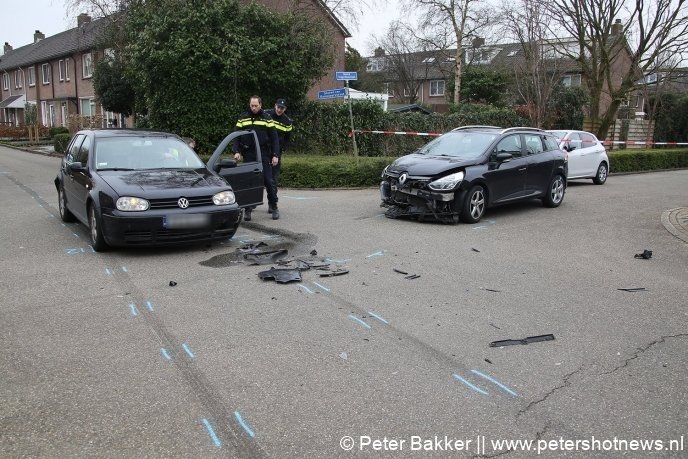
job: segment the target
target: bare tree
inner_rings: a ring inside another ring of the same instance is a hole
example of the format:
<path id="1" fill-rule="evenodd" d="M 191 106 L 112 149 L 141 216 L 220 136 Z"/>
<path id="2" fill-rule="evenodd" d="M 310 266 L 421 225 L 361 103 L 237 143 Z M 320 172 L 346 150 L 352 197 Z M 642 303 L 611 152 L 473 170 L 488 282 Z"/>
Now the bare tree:
<path id="1" fill-rule="evenodd" d="M 551 22 L 551 18 L 541 0 L 504 1 L 503 8 L 505 12 L 504 21 L 506 29 L 518 42 L 521 48 L 514 55 L 512 60 L 514 67 L 509 69 L 515 76 L 515 86 L 519 96 L 528 108 L 528 115 L 533 126 L 543 127 L 548 117 L 548 103 L 563 74 L 560 63 L 561 59 L 546 59 L 547 44 L 552 40 L 547 25 Z"/>
<path id="2" fill-rule="evenodd" d="M 590 119 L 599 138 L 605 138 L 620 105 L 629 95 L 639 78 L 656 64 L 658 59 L 666 53 L 685 56 L 688 43 L 688 18 L 686 0 L 549 0 L 548 5 L 557 25 L 576 40 L 579 49 L 575 56 L 581 67 L 590 97 Z M 609 101 L 605 109 L 602 101 Z"/>
<path id="3" fill-rule="evenodd" d="M 485 0 L 402 0 L 408 11 L 415 11 L 421 14 L 418 30 L 428 31 L 424 40 L 434 43 L 437 48 L 444 49 L 455 47 L 454 58 L 454 77 L 455 87 L 453 103 L 458 104 L 460 95 L 462 70 L 464 59 L 464 44 L 468 39 L 477 36 L 477 31 L 487 26 L 495 15 L 491 13 L 495 10 Z"/>

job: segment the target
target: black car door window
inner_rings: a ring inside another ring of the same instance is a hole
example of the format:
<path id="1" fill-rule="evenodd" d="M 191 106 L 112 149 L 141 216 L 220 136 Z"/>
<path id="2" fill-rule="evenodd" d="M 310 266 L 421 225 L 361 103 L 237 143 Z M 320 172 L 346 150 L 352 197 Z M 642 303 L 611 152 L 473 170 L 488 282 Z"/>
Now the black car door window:
<path id="1" fill-rule="evenodd" d="M 510 135 L 501 140 L 497 145 L 496 149 L 497 153 L 511 153 L 513 157 L 521 157 L 522 155 L 521 139 L 520 135 Z"/>
<path id="2" fill-rule="evenodd" d="M 72 163 L 78 161 L 79 154 L 81 145 L 85 137 L 83 134 L 81 134 L 76 136 L 76 137 L 72 143 L 70 148 L 67 152 L 65 159 L 67 163 Z"/>
<path id="3" fill-rule="evenodd" d="M 524 134 L 525 139 L 527 154 L 529 155 L 533 155 L 541 153 L 544 151 L 542 140 L 539 134 Z"/>
<path id="4" fill-rule="evenodd" d="M 76 161 L 81 162 L 83 166 L 87 166 L 89 155 L 91 142 L 90 137 L 85 137 L 84 141 L 82 142 L 78 152 L 78 157 L 77 155 Z"/>

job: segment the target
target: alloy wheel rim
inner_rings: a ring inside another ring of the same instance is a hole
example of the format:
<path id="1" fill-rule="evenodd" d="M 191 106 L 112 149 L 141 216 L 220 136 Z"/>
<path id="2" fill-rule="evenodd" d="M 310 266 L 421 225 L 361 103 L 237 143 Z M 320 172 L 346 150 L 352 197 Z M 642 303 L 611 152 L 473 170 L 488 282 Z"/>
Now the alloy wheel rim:
<path id="1" fill-rule="evenodd" d="M 552 200 L 554 203 L 558 203 L 562 200 L 563 196 L 563 184 L 560 178 L 556 179 L 558 180 L 555 180 L 552 186 L 551 195 Z"/>
<path id="2" fill-rule="evenodd" d="M 602 181 L 606 180 L 607 172 L 606 167 L 603 165 L 601 165 L 598 174 L 598 178 L 601 182 Z"/>
<path id="3" fill-rule="evenodd" d="M 91 210 L 91 216 L 90 220 L 91 224 L 91 235 L 92 241 L 94 244 L 97 240 L 97 231 L 98 231 L 96 218 L 95 215 L 95 211 Z"/>
<path id="4" fill-rule="evenodd" d="M 65 203 L 64 200 L 64 192 L 61 190 L 59 190 L 59 211 L 61 216 L 64 216 Z"/>
<path id="5" fill-rule="evenodd" d="M 473 218 L 477 218 L 481 216 L 483 211 L 484 205 L 484 197 L 482 191 L 477 191 L 471 196 L 470 209 L 470 213 Z"/>

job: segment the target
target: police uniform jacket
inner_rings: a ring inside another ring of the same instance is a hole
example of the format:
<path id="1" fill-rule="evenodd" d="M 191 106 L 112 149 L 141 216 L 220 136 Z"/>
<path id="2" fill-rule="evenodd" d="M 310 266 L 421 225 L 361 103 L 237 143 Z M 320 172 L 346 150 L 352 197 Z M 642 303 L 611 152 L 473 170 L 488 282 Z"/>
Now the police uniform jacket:
<path id="1" fill-rule="evenodd" d="M 279 156 L 279 141 L 275 127 L 271 116 L 261 109 L 257 114 L 253 114 L 250 110 L 242 113 L 239 118 L 236 124 L 237 130 L 243 130 L 254 131 L 258 138 L 258 142 L 260 146 L 263 160 L 269 160 L 274 156 Z M 233 150 L 236 152 L 241 152 L 241 142 L 238 137 L 234 142 L 234 146 Z"/>
<path id="2" fill-rule="evenodd" d="M 287 113 L 282 113 L 282 115 L 277 115 L 273 108 L 265 111 L 272 117 L 275 128 L 276 128 L 279 140 L 279 149 L 278 156 L 281 157 L 281 154 L 286 151 L 289 147 L 291 135 L 293 127 L 293 123 L 290 117 L 285 114 Z"/>

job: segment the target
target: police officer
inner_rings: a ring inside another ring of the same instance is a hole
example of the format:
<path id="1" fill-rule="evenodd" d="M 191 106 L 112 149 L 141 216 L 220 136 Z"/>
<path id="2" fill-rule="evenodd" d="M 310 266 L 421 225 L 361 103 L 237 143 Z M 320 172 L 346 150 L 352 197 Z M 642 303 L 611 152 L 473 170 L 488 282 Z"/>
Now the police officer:
<path id="1" fill-rule="evenodd" d="M 260 147 L 263 170 L 264 187 L 267 193 L 269 207 L 272 211 L 272 220 L 279 219 L 279 212 L 277 206 L 277 189 L 273 174 L 273 167 L 279 163 L 279 140 L 272 118 L 262 108 L 262 99 L 257 96 L 251 96 L 249 102 L 249 110 L 241 114 L 236 124 L 237 130 L 248 130 L 256 133 Z M 236 138 L 233 145 L 234 157 L 237 161 L 242 159 L 242 144 L 240 138 Z M 256 150 L 254 145 L 248 145 L 243 151 L 247 161 L 256 161 Z M 245 208 L 244 219 L 250 221 L 253 208 Z"/>
<path id="2" fill-rule="evenodd" d="M 277 165 L 273 167 L 273 176 L 276 184 L 278 183 L 278 179 L 281 171 L 282 156 L 287 150 L 289 148 L 291 135 L 293 127 L 293 123 L 290 117 L 285 112 L 287 108 L 287 104 L 285 98 L 280 98 L 275 101 L 274 109 L 265 110 L 271 116 L 278 134 L 279 142 L 279 161 Z M 272 209 L 268 209 L 268 212 L 272 213 Z"/>

